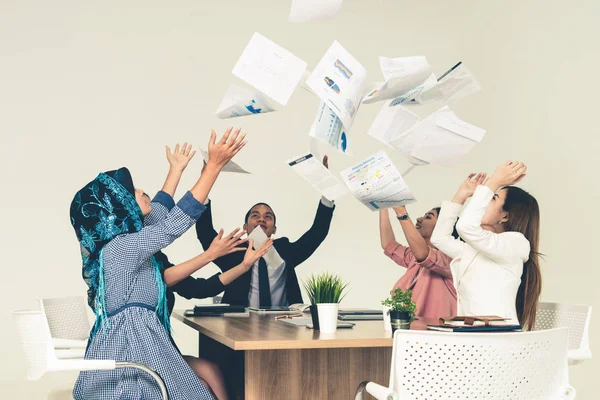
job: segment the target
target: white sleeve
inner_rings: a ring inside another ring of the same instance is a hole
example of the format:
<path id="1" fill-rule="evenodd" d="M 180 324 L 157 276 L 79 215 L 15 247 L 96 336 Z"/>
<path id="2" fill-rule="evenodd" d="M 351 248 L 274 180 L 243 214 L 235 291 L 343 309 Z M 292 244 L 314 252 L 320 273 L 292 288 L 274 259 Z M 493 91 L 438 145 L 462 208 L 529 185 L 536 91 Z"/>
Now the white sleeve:
<path id="1" fill-rule="evenodd" d="M 479 186 L 476 190 L 470 202 L 465 208 L 457 225 L 457 230 L 463 240 L 477 251 L 489 258 L 498 262 L 505 263 L 519 257 L 524 263 L 529 259 L 530 243 L 520 232 L 507 232 L 499 234 L 490 231 L 484 230 L 481 226 L 482 219 L 494 194 L 487 186 Z"/>
<path id="2" fill-rule="evenodd" d="M 455 258 L 461 255 L 464 249 L 464 243 L 458 239 L 455 239 L 452 235 L 457 218 L 462 206 L 463 205 L 446 201 L 442 205 L 437 221 L 436 225 L 431 237 L 432 244 L 439 250 L 450 258 Z"/>

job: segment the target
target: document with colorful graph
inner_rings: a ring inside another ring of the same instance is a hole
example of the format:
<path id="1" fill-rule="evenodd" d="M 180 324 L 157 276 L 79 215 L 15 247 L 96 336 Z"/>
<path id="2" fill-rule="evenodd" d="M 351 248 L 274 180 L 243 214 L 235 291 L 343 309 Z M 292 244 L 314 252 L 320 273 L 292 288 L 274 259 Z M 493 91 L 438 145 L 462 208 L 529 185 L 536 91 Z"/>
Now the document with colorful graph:
<path id="1" fill-rule="evenodd" d="M 410 191 L 406 183 L 397 169 L 384 151 L 380 151 L 365 160 L 341 172 L 342 178 L 354 196 L 372 211 L 410 204 L 416 202 L 416 199 Z"/>
<path id="2" fill-rule="evenodd" d="M 327 144 L 336 150 L 347 155 L 351 155 L 349 140 L 349 135 L 343 125 L 341 120 L 337 116 L 324 102 L 321 102 L 318 108 L 316 116 L 309 132 L 309 136 Z"/>
<path id="3" fill-rule="evenodd" d="M 222 100 L 217 110 L 216 115 L 217 117 L 222 119 L 238 117 L 242 116 L 262 114 L 276 111 L 274 107 L 270 105 L 266 97 L 262 95 L 259 91 L 252 91 L 238 85 L 230 84 L 225 95 Z"/>
<path id="4" fill-rule="evenodd" d="M 357 60 L 335 40 L 307 80 L 306 84 L 336 115 L 340 119 L 346 130 L 350 129 L 361 101 L 365 84 L 367 71 Z"/>

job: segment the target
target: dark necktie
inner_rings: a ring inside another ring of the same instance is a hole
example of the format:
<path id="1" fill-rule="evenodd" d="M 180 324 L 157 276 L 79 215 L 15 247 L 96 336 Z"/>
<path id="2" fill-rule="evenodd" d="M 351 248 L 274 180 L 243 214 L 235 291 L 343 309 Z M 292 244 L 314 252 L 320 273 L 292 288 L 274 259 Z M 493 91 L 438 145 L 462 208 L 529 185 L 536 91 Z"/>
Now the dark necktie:
<path id="1" fill-rule="evenodd" d="M 270 307 L 272 304 L 270 289 L 269 279 L 267 265 L 265 260 L 261 257 L 259 260 L 259 291 L 260 307 Z"/>

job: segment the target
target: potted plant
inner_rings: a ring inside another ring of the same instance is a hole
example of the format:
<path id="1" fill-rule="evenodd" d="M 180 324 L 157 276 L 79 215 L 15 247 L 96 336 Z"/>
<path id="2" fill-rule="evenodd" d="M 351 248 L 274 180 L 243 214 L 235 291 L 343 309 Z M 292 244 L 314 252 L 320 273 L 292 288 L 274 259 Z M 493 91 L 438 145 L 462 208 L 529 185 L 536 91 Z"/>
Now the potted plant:
<path id="1" fill-rule="evenodd" d="M 332 333 L 336 331 L 337 327 L 337 323 L 339 304 L 345 296 L 344 292 L 348 286 L 348 283 L 343 283 L 339 276 L 325 272 L 319 275 L 311 275 L 303 284 L 309 298 L 311 305 L 311 314 L 314 329 L 317 329 L 324 333 Z"/>
<path id="2" fill-rule="evenodd" d="M 390 316 L 390 320 L 392 329 L 392 332 L 398 329 L 410 329 L 410 324 L 414 318 L 416 307 L 416 303 L 412 299 L 412 290 L 403 291 L 400 287 L 391 292 L 390 297 L 382 301 L 382 305 L 389 308 L 388 312 Z"/>

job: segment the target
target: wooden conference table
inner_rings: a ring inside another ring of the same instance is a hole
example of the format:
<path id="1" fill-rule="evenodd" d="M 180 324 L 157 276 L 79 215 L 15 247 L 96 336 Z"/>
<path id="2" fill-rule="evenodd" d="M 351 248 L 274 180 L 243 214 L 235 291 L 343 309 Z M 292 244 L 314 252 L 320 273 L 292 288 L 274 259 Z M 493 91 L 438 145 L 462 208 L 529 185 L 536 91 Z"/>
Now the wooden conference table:
<path id="1" fill-rule="evenodd" d="M 199 356 L 221 365 L 232 399 L 353 399 L 358 384 L 363 381 L 373 381 L 383 385 L 388 385 L 392 348 L 392 333 L 384 330 L 383 321 L 353 321 L 357 324 L 352 329 L 338 329 L 335 334 L 324 334 L 305 327 L 297 327 L 275 320 L 274 316 L 251 313 L 249 317 L 185 317 L 181 309 L 172 313 L 175 318 L 199 332 Z M 411 329 L 426 330 L 426 323 L 437 323 L 437 319 L 420 319 L 412 323 Z"/>

